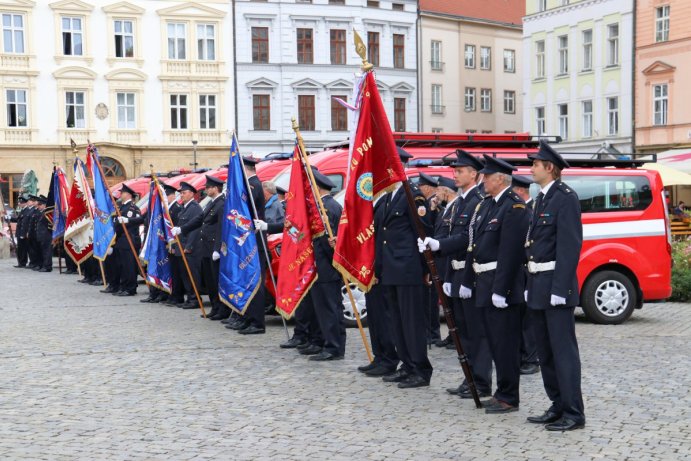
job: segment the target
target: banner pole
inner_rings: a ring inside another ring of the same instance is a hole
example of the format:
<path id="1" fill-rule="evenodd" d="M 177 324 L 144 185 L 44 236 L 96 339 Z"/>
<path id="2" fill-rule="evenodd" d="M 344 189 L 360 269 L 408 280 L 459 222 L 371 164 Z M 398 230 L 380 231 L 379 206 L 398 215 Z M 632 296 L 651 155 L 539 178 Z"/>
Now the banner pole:
<path id="1" fill-rule="evenodd" d="M 100 269 L 102 277 L 103 284 L 104 288 L 107 288 L 107 284 L 106 279 L 104 268 L 103 261 L 99 260 Z"/>
<path id="2" fill-rule="evenodd" d="M 294 116 L 292 119 L 292 127 L 296 134 L 298 142 L 298 151 L 300 154 L 302 163 L 306 170 L 312 191 L 318 205 L 320 216 L 327 231 L 329 240 L 333 239 L 333 233 L 321 198 L 317 192 L 317 188 L 308 158 L 304 150 L 304 144 L 297 121 Z M 373 356 L 363 328 L 359 312 L 348 281 L 343 274 L 340 274 L 349 297 L 359 331 L 370 363 L 373 363 Z"/>

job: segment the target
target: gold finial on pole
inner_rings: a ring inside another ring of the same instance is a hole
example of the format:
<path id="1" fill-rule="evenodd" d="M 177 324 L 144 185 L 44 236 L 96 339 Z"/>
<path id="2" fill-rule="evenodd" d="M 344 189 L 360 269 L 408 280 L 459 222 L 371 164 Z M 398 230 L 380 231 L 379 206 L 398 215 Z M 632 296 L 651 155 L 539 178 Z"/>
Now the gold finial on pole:
<path id="1" fill-rule="evenodd" d="M 75 155 L 77 155 L 78 151 L 76 142 L 71 138 L 70 139 L 70 143 L 72 150 Z"/>
<path id="2" fill-rule="evenodd" d="M 354 37 L 354 41 L 357 54 L 359 55 L 362 61 L 361 69 L 365 72 L 372 70 L 374 66 L 367 61 L 367 49 L 363 41 L 360 36 L 355 29 L 353 29 Z"/>

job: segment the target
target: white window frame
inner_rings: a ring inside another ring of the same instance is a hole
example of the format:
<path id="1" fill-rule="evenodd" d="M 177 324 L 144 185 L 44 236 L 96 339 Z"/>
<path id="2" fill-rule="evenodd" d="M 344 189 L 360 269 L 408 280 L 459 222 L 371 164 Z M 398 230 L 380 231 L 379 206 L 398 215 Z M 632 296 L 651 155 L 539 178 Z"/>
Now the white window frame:
<path id="1" fill-rule="evenodd" d="M 432 70 L 442 70 L 441 53 L 442 42 L 438 40 L 431 40 L 430 56 L 430 64 Z"/>
<path id="2" fill-rule="evenodd" d="M 655 42 L 664 42 L 669 40 L 670 24 L 670 5 L 663 5 L 656 8 L 655 29 Z"/>
<path id="3" fill-rule="evenodd" d="M 476 47 L 473 45 L 466 44 L 464 48 L 464 62 L 465 68 L 475 69 L 475 53 Z"/>
<path id="4" fill-rule="evenodd" d="M 75 129 L 86 128 L 86 91 L 72 90 L 67 90 L 65 93 L 65 124 L 68 129 Z M 67 126 L 68 120 L 69 120 L 70 108 L 72 108 L 74 115 L 74 126 L 71 127 Z M 81 95 L 81 103 L 78 102 L 78 95 Z M 71 95 L 72 102 L 69 101 Z"/>
<path id="5" fill-rule="evenodd" d="M 17 54 L 25 54 L 25 40 L 24 42 L 25 32 L 24 28 L 25 21 L 24 15 L 13 13 L 2 13 L 3 47 L 4 53 Z M 17 25 L 15 23 L 18 18 L 21 24 Z M 6 20 L 9 20 L 9 24 L 6 24 Z"/>
<path id="6" fill-rule="evenodd" d="M 464 93 L 464 110 L 467 112 L 476 111 L 476 88 L 472 87 L 466 87 Z"/>
<path id="7" fill-rule="evenodd" d="M 619 111 L 618 96 L 606 98 L 607 102 L 608 120 L 608 126 L 607 128 L 608 136 L 614 136 L 618 134 L 619 130 Z"/>
<path id="8" fill-rule="evenodd" d="M 568 35 L 562 35 L 557 37 L 558 51 L 558 59 L 559 69 L 558 75 L 564 75 L 568 74 L 569 70 L 568 59 L 569 61 L 568 50 Z"/>
<path id="9" fill-rule="evenodd" d="M 24 128 L 28 127 L 28 91 L 25 89 L 6 89 L 5 95 L 6 97 L 6 104 L 7 118 L 6 123 L 8 128 Z M 17 125 L 11 125 L 10 122 L 13 117 L 17 121 Z M 23 121 L 19 118 L 23 115 Z"/>
<path id="10" fill-rule="evenodd" d="M 134 58 L 135 54 L 134 25 L 134 21 L 129 19 L 115 19 L 113 23 L 114 31 L 115 47 L 114 49 L 116 58 Z M 128 38 L 132 51 L 131 56 L 127 56 L 127 46 Z M 121 43 L 120 43 L 122 54 L 122 56 L 118 56 L 118 45 L 117 47 L 118 38 L 120 38 Z M 129 24 L 130 28 L 130 32 L 126 32 L 126 24 Z"/>
<path id="11" fill-rule="evenodd" d="M 582 119 L 582 138 L 591 138 L 593 134 L 593 101 L 591 100 L 581 101 Z"/>
<path id="12" fill-rule="evenodd" d="M 536 131 L 538 136 L 542 135 L 546 132 L 545 119 L 545 106 L 540 106 L 535 108 L 536 127 Z"/>
<path id="13" fill-rule="evenodd" d="M 492 112 L 492 90 L 487 88 L 482 88 L 480 97 L 481 101 L 481 112 Z"/>
<path id="14" fill-rule="evenodd" d="M 62 50 L 64 56 L 84 56 L 84 37 L 83 30 L 84 20 L 82 17 L 72 16 L 61 16 L 61 22 L 60 20 L 61 28 Z M 70 34 L 70 53 L 65 53 L 65 34 Z M 69 21 L 69 28 L 66 28 L 65 24 L 65 20 Z M 75 28 L 75 24 L 78 24 L 78 28 Z M 75 40 L 78 36 L 79 40 Z"/>
<path id="15" fill-rule="evenodd" d="M 569 135 L 568 104 L 564 103 L 565 104 L 558 104 L 557 107 L 559 134 L 563 140 L 567 140 Z"/>
<path id="16" fill-rule="evenodd" d="M 503 60 L 504 72 L 515 73 L 515 62 L 516 64 L 515 55 L 515 50 L 509 49 L 503 49 Z"/>
<path id="17" fill-rule="evenodd" d="M 431 110 L 432 114 L 443 114 L 443 101 L 442 84 L 432 84 L 431 89 L 431 95 L 432 99 Z"/>
<path id="18" fill-rule="evenodd" d="M 196 26 L 197 38 L 197 59 L 201 61 L 216 61 L 216 26 L 212 23 L 197 23 Z"/>
<path id="19" fill-rule="evenodd" d="M 199 128 L 203 130 L 215 130 L 217 127 L 217 108 L 218 96 L 215 94 L 199 94 Z M 212 126 L 210 126 L 213 121 Z"/>
<path id="20" fill-rule="evenodd" d="M 669 89 L 668 84 L 658 84 L 653 86 L 653 125 L 658 126 L 662 126 L 667 125 L 668 121 L 669 95 Z"/>
<path id="21" fill-rule="evenodd" d="M 480 51 L 481 51 L 480 56 L 480 70 L 491 70 L 491 47 L 481 46 Z"/>
<path id="22" fill-rule="evenodd" d="M 136 94 L 133 92 L 123 92 L 116 92 L 117 125 L 118 129 L 136 129 Z"/>
<path id="23" fill-rule="evenodd" d="M 619 65 L 619 24 L 617 23 L 607 25 L 607 66 L 612 67 Z"/>
<path id="24" fill-rule="evenodd" d="M 593 56 L 592 52 L 593 46 L 592 48 L 593 30 L 591 29 L 587 29 L 582 31 L 583 56 L 582 67 L 581 71 L 591 71 L 592 69 Z"/>
<path id="25" fill-rule="evenodd" d="M 535 42 L 536 67 L 536 71 L 535 78 L 545 78 L 545 40 L 539 40 Z"/>
<path id="26" fill-rule="evenodd" d="M 186 60 L 187 58 L 186 48 L 187 36 L 187 24 L 178 22 L 167 22 L 166 26 L 167 36 L 167 48 L 168 50 L 167 55 L 169 60 Z"/>
<path id="27" fill-rule="evenodd" d="M 547 0 L 536 0 L 537 4 L 537 11 L 540 12 L 546 11 L 547 7 Z"/>
<path id="28" fill-rule="evenodd" d="M 509 114 L 515 114 L 515 108 L 516 92 L 511 90 L 504 90 L 504 113 Z"/>
<path id="29" fill-rule="evenodd" d="M 185 130 L 189 129 L 189 94 L 169 94 L 170 112 L 171 117 L 170 124 L 170 130 Z M 184 121 L 184 127 L 182 125 Z"/>

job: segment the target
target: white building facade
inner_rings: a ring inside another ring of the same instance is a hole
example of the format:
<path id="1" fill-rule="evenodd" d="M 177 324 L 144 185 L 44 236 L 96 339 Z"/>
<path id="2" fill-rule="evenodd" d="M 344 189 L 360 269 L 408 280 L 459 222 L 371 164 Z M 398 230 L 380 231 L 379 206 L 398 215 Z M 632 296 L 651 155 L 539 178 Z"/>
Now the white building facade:
<path id="1" fill-rule="evenodd" d="M 291 124 L 291 117 L 297 118 L 308 150 L 318 150 L 325 144 L 345 140 L 348 136 L 350 112 L 334 100 L 338 98 L 351 102 L 355 73 L 359 71 L 361 60 L 355 51 L 353 29 L 357 30 L 368 49 L 369 59 L 375 66 L 376 78 L 392 128 L 396 131 L 417 131 L 416 0 L 376 1 L 356 0 L 271 0 L 265 2 L 237 0 L 235 4 L 237 104 L 237 125 L 241 150 L 261 156 L 274 151 L 292 152 L 295 137 Z"/>
<path id="2" fill-rule="evenodd" d="M 523 108 L 524 129 L 535 135 L 560 135 L 563 140 L 558 149 L 566 151 L 592 153 L 613 148 L 624 153 L 632 152 L 632 97 L 633 3 L 629 0 L 527 0 L 523 29 L 523 55 L 527 57 L 523 70 L 524 103 Z"/>

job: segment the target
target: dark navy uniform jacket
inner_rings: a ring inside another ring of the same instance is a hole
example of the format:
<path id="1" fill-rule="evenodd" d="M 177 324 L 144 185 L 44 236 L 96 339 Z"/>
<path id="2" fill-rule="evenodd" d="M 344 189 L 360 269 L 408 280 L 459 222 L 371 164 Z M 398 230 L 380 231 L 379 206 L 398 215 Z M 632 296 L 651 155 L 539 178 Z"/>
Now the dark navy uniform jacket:
<path id="1" fill-rule="evenodd" d="M 202 223 L 200 231 L 202 257 L 211 258 L 214 251 L 220 251 L 222 236 L 221 231 L 223 219 L 225 199 L 225 195 L 221 194 L 211 202 L 203 212 Z"/>
<path id="2" fill-rule="evenodd" d="M 36 232 L 37 236 L 37 240 L 42 243 L 52 240 L 52 225 L 51 223 L 44 213 L 39 211 L 39 215 Z"/>
<path id="3" fill-rule="evenodd" d="M 16 234 L 17 238 L 28 238 L 29 234 L 29 223 L 30 219 L 31 211 L 29 207 L 24 207 L 19 213 L 17 217 Z"/>
<path id="4" fill-rule="evenodd" d="M 179 238 L 182 245 L 186 252 L 197 256 L 201 256 L 202 252 L 200 240 L 200 230 L 203 219 L 203 211 L 199 203 L 192 199 L 186 206 L 182 205 L 180 210 L 177 214 L 176 220 L 177 220 L 176 226 L 181 228 L 181 232 Z M 173 245 L 175 255 L 181 256 L 180 250 L 177 244 Z"/>
<path id="5" fill-rule="evenodd" d="M 314 240 L 314 248 L 315 260 L 318 276 L 316 283 L 320 283 L 338 281 L 342 280 L 340 273 L 332 266 L 334 250 L 329 244 L 326 231 L 324 235 Z M 336 235 L 342 211 L 342 208 L 330 194 L 322 198 L 324 206 L 333 234 Z"/>
<path id="6" fill-rule="evenodd" d="M 492 197 L 487 197 L 481 204 L 473 230 L 474 240 L 472 251 L 467 254 L 466 267 L 470 269 L 464 271 L 463 286 L 472 287 L 473 275 L 475 275 L 474 295 L 478 307 L 493 307 L 491 299 L 493 294 L 504 296 L 508 305 L 523 303 L 525 282 L 522 274 L 525 257 L 524 249 L 525 237 L 529 223 L 525 204 L 521 198 L 509 188 L 502 193 L 498 202 Z M 473 263 L 484 264 L 497 261 L 497 269 L 476 274 L 472 267 Z"/>
<path id="7" fill-rule="evenodd" d="M 550 306 L 551 295 L 563 297 L 566 301 L 566 307 L 573 307 L 579 304 L 578 282 L 576 274 L 583 239 L 580 204 L 577 194 L 567 185 L 557 179 L 551 186 L 546 195 L 539 204 L 535 201 L 527 251 L 528 262 L 532 261 L 538 263 L 556 261 L 555 271 L 547 271 L 528 275 L 528 306 L 534 309 L 545 309 L 565 307 L 565 306 Z"/>
<path id="8" fill-rule="evenodd" d="M 383 207 L 380 213 L 375 213 L 375 226 L 377 237 L 381 239 L 381 277 L 378 282 L 385 285 L 420 285 L 424 284 L 425 265 L 423 257 L 419 252 L 417 246 L 418 235 L 412 218 L 409 213 L 409 208 L 405 192 L 401 186 L 392 200 L 392 194 L 388 193 L 379 200 L 378 207 Z M 423 216 L 418 215 L 425 229 L 425 234 L 430 235 L 433 231 L 432 226 L 424 197 L 417 187 L 409 182 L 415 201 L 416 207 L 423 206 L 426 210 Z"/>
<path id="9" fill-rule="evenodd" d="M 135 247 L 141 246 L 141 241 L 139 233 L 139 227 L 144 221 L 140 210 L 132 200 L 131 200 L 125 204 L 121 204 L 119 209 L 121 217 L 127 217 L 129 221 L 125 225 L 132 241 Z M 123 230 L 122 224 L 113 219 L 113 223 L 116 235 L 116 240 L 113 248 L 124 249 L 129 249 L 129 244 Z"/>
<path id="10" fill-rule="evenodd" d="M 254 176 L 248 178 L 248 183 L 250 187 L 250 192 L 253 200 L 255 204 L 258 216 L 254 216 L 254 212 L 250 204 L 249 206 L 251 215 L 252 215 L 252 219 L 256 219 L 265 220 L 265 200 L 263 192 L 263 188 L 261 182 L 257 176 L 253 175 Z"/>
<path id="11" fill-rule="evenodd" d="M 30 208 L 30 212 L 27 217 L 28 227 L 28 238 L 33 240 L 37 240 L 37 236 L 36 234 L 38 221 L 42 213 L 38 209 L 34 207 Z"/>

